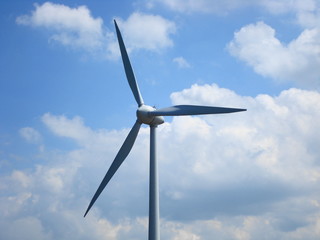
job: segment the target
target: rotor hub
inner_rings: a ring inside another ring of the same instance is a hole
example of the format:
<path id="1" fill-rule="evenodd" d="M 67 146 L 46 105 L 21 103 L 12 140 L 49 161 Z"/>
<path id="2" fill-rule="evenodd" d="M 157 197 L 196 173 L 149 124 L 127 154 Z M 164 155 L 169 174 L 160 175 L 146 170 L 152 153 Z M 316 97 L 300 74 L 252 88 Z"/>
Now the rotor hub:
<path id="1" fill-rule="evenodd" d="M 142 123 L 152 126 L 156 126 L 161 124 L 164 123 L 164 118 L 161 116 L 152 116 L 148 113 L 155 111 L 156 109 L 153 107 L 146 105 L 141 105 L 138 109 L 136 113 L 138 120 Z"/>

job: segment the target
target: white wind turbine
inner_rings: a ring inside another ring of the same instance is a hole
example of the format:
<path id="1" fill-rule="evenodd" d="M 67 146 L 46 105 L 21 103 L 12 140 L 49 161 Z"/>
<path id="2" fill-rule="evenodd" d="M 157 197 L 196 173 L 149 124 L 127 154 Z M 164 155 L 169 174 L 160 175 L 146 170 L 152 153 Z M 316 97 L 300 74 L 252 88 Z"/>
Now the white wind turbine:
<path id="1" fill-rule="evenodd" d="M 156 127 L 164 122 L 163 116 L 201 115 L 206 114 L 219 114 L 246 111 L 246 109 L 231 108 L 207 106 L 185 105 L 178 105 L 160 109 L 155 108 L 144 104 L 138 85 L 135 78 L 134 74 L 120 31 L 115 20 L 114 20 L 117 36 L 123 63 L 127 79 L 138 106 L 136 114 L 137 118 L 135 123 L 124 142 L 94 195 L 83 217 L 85 217 L 101 193 L 127 156 L 131 150 L 139 131 L 141 124 L 146 124 L 150 126 L 150 165 L 149 188 L 149 225 L 148 240 L 160 240 L 159 221 L 159 200 L 158 177 L 156 153 Z"/>

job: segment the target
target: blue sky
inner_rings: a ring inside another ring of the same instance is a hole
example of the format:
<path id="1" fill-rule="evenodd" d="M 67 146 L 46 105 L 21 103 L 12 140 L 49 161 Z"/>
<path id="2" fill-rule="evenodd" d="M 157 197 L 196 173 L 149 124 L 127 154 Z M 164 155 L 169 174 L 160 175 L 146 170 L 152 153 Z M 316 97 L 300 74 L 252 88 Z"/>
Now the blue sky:
<path id="1" fill-rule="evenodd" d="M 146 126 L 142 128 L 132 151 L 86 218 L 82 216 L 93 194 L 135 120 L 136 104 L 125 77 L 112 20 L 117 18 L 145 103 L 164 108 L 173 104 L 197 104 L 248 108 L 247 112 L 221 116 L 186 117 L 166 118 L 166 123 L 159 127 L 158 141 L 161 209 L 161 235 L 167 239 L 237 239 L 318 239 L 320 219 L 319 185 L 320 177 L 319 159 L 320 75 L 320 2 L 316 0 L 202 1 L 163 0 L 111 1 L 1 1 L 0 6 L 1 17 L 0 128 L 0 239 L 139 239 L 147 237 L 148 144 L 149 130 Z"/>

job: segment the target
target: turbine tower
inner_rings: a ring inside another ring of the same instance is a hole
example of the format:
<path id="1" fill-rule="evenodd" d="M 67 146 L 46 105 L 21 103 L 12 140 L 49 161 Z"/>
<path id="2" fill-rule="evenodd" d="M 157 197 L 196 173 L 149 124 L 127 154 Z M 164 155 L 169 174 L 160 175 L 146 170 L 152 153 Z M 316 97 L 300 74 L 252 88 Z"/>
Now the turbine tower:
<path id="1" fill-rule="evenodd" d="M 141 126 L 141 124 L 146 124 L 150 126 L 150 165 L 149 188 L 149 223 L 148 240 L 160 240 L 159 219 L 159 199 L 158 176 L 156 152 L 156 127 L 164 122 L 163 116 L 175 116 L 192 115 L 215 114 L 231 113 L 235 112 L 246 111 L 246 109 L 206 106 L 186 105 L 178 105 L 160 109 L 157 109 L 148 105 L 145 105 L 136 80 L 134 74 L 125 46 L 122 38 L 121 33 L 115 20 L 114 21 L 116 31 L 124 68 L 128 82 L 138 106 L 136 113 L 137 119 L 107 172 L 95 193 L 83 217 L 85 217 L 99 196 L 122 163 L 127 157 L 133 146 Z"/>

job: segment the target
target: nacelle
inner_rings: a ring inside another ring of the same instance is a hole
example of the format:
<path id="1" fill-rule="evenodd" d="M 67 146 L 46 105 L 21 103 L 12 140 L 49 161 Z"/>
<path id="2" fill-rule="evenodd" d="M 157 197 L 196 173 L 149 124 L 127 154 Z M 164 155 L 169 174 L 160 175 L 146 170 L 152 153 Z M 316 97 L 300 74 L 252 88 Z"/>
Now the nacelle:
<path id="1" fill-rule="evenodd" d="M 155 108 L 147 105 L 143 105 L 139 107 L 136 113 L 138 120 L 142 123 L 149 125 L 155 125 L 153 126 L 159 125 L 163 123 L 164 123 L 164 118 L 161 116 L 150 116 L 149 113 L 156 110 Z"/>

